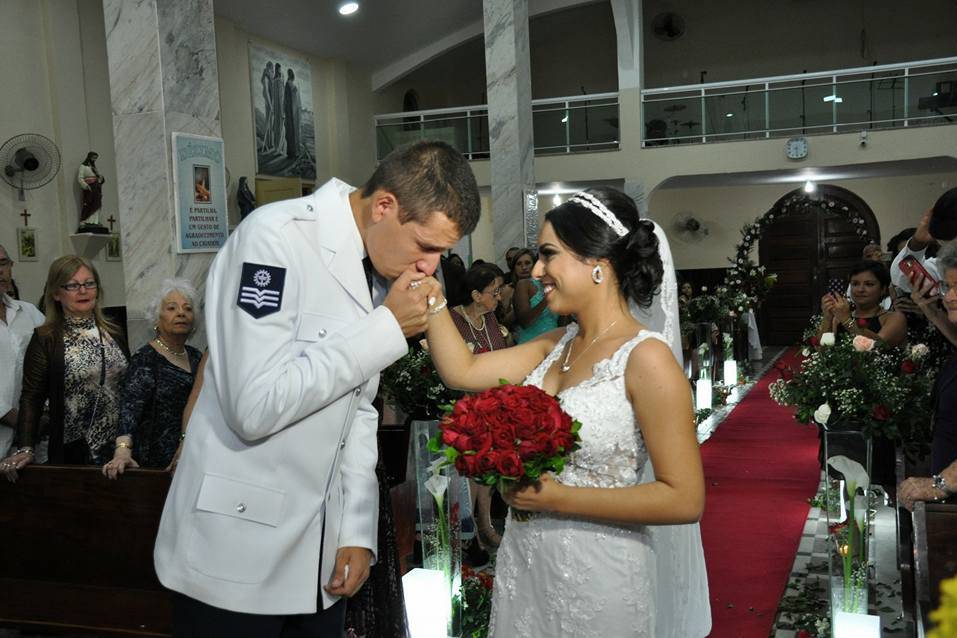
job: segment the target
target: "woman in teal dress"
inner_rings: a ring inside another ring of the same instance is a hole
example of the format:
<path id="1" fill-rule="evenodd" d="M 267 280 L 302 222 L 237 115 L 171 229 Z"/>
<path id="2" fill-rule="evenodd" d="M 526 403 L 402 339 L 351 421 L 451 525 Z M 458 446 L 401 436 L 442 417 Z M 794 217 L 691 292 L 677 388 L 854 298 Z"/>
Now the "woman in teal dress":
<path id="1" fill-rule="evenodd" d="M 558 326 L 559 317 L 548 309 L 542 284 L 530 276 L 536 258 L 530 249 L 524 249 L 516 255 L 514 262 L 514 271 L 517 282 L 514 297 L 514 305 L 516 320 L 515 342 L 519 344 L 532 340 L 539 335 L 554 329 Z"/>

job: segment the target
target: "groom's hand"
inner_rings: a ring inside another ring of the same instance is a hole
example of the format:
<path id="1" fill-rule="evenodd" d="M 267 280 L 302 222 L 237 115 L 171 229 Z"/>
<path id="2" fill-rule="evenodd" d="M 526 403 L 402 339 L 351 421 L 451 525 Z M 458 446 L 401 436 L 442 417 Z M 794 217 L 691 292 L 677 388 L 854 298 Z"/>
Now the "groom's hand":
<path id="1" fill-rule="evenodd" d="M 394 315 L 405 337 L 408 338 L 423 333 L 427 326 L 427 318 L 428 300 L 432 287 L 424 282 L 427 276 L 423 273 L 411 270 L 406 270 L 393 283 L 386 298 L 383 303 Z"/>
<path id="2" fill-rule="evenodd" d="M 361 547 L 342 547 L 337 550 L 335 567 L 331 581 L 324 588 L 331 595 L 347 597 L 353 596 L 364 583 L 368 579 L 372 554 L 369 549 Z"/>

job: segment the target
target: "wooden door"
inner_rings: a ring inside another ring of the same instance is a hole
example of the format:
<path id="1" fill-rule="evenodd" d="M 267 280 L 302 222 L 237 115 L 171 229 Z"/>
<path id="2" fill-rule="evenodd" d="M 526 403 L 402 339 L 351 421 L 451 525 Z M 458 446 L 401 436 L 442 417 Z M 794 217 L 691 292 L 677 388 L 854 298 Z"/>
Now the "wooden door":
<path id="1" fill-rule="evenodd" d="M 840 289 L 844 291 L 852 267 L 860 260 L 867 241 L 861 239 L 845 211 L 833 212 L 845 206 L 864 220 L 869 236 L 879 244 L 880 236 L 875 217 L 865 202 L 849 191 L 840 187 L 821 185 L 818 193 L 837 204 L 833 207 L 825 205 L 810 206 L 802 212 L 781 217 L 763 232 L 759 245 L 759 261 L 769 272 L 778 274 L 778 283 L 770 292 L 762 309 L 759 323 L 762 342 L 769 345 L 791 345 L 798 342 L 812 315 L 820 313 L 820 299 L 834 282 L 841 282 Z"/>

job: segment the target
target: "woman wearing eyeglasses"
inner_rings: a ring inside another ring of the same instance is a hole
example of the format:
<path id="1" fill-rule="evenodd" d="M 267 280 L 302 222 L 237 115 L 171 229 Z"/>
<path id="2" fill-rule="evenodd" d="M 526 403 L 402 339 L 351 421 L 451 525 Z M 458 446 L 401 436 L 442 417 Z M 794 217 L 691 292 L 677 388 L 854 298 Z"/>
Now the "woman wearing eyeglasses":
<path id="1" fill-rule="evenodd" d="M 17 480 L 17 471 L 34 461 L 34 446 L 38 438 L 40 416 L 45 402 L 49 400 L 49 459 L 51 463 L 80 464 L 103 464 L 113 456 L 113 444 L 118 426 L 120 385 L 127 366 L 129 352 L 120 329 L 105 318 L 99 306 L 101 292 L 99 276 L 91 263 L 80 256 L 59 257 L 50 266 L 45 291 L 46 322 L 35 330 L 26 352 L 17 431 L 18 450 L 0 463 L 0 469 L 12 483 Z"/>
<path id="2" fill-rule="evenodd" d="M 455 306 L 450 314 L 454 324 L 471 351 L 476 354 L 508 347 L 507 332 L 497 321 L 495 311 L 500 300 L 504 281 L 497 268 L 490 264 L 480 264 L 472 267 L 466 275 L 463 288 L 467 297 L 462 305 Z M 469 480 L 473 515 L 476 525 L 478 545 L 474 542 L 467 547 L 469 561 L 475 566 L 487 562 L 488 557 L 480 550 L 497 548 L 502 539 L 491 523 L 491 492 L 489 487 Z"/>

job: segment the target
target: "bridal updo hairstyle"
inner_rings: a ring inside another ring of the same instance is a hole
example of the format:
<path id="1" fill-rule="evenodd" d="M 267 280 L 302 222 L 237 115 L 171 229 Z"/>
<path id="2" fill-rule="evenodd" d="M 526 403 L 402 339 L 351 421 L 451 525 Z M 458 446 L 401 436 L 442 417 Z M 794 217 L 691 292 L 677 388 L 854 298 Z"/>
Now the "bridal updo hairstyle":
<path id="1" fill-rule="evenodd" d="M 659 251 L 659 242 L 652 222 L 640 219 L 638 211 L 632 199 L 618 190 L 608 187 L 594 187 L 585 191 L 598 199 L 614 214 L 629 232 L 621 238 L 606 222 L 592 211 L 571 199 L 548 212 L 545 218 L 552 226 L 558 238 L 576 254 L 585 259 L 607 259 L 616 273 L 622 294 L 626 299 L 635 301 L 640 307 L 648 307 L 657 293 L 663 277 L 663 266 Z"/>

